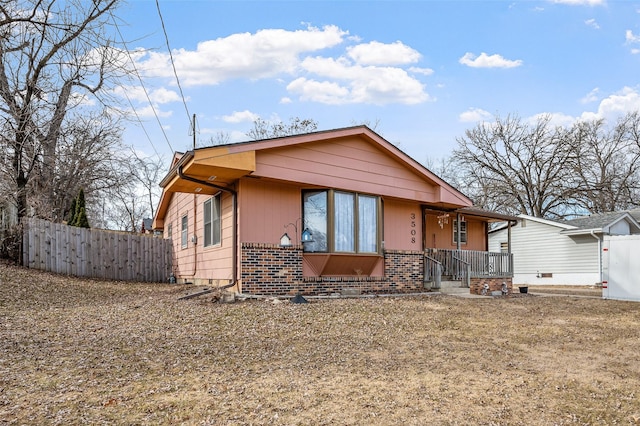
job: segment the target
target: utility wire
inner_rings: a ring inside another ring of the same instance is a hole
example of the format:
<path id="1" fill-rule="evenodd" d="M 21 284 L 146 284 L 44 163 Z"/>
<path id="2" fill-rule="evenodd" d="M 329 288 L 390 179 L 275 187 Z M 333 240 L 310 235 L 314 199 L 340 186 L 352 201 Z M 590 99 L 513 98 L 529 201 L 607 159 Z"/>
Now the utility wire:
<path id="1" fill-rule="evenodd" d="M 178 76 L 176 69 L 175 64 L 170 45 L 164 22 L 159 3 L 159 0 L 156 0 L 156 4 L 164 35 L 169 54 L 169 55 L 173 70 L 183 103 L 190 124 L 192 124 L 191 120 L 191 116 L 188 109 L 185 98 Z"/>
<path id="2" fill-rule="evenodd" d="M 165 131 L 158 114 L 151 100 L 148 92 L 139 73 L 131 54 L 113 14 L 109 11 L 114 24 L 130 61 L 133 67 L 133 70 L 143 90 L 149 104 L 152 110 L 160 128 L 164 136 L 165 140 L 171 151 L 173 154 L 174 150 Z M 138 115 L 135 108 L 125 89 L 124 93 L 133 112 L 142 128 L 154 151 L 159 158 L 161 157 L 158 152 L 142 121 Z"/>

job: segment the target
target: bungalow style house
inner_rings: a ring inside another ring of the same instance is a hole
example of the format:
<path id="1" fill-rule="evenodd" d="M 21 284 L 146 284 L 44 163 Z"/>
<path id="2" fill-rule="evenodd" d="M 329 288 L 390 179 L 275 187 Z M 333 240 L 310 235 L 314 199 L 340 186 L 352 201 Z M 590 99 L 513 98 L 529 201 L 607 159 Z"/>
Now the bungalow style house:
<path id="1" fill-rule="evenodd" d="M 553 221 L 520 214 L 518 224 L 510 229 L 510 238 L 506 226 L 489 231 L 489 250 L 506 250 L 507 240 L 511 240 L 511 251 L 514 255 L 513 278 L 513 285 L 601 285 L 603 278 L 602 274 L 603 268 L 602 254 L 605 237 L 640 234 L 640 209 L 634 210 L 590 215 L 567 221 Z"/>
<path id="2" fill-rule="evenodd" d="M 511 286 L 509 254 L 488 253 L 488 222 L 515 218 L 474 208 L 470 199 L 367 127 L 358 126 L 348 128 L 270 139 L 213 146 L 175 155 L 171 168 L 160 184 L 163 190 L 152 228 L 173 241 L 175 281 L 229 288 L 236 292 L 257 295 L 331 294 L 345 292 L 414 292 L 437 284 L 442 276 L 466 280 L 470 288 Z"/>

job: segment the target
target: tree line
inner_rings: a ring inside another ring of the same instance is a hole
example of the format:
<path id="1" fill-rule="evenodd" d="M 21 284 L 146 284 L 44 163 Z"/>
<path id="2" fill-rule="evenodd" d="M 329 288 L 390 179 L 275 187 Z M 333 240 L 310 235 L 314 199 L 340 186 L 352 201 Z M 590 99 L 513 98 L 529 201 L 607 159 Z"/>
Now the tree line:
<path id="1" fill-rule="evenodd" d="M 581 215 L 626 210 L 640 207 L 640 113 L 631 111 L 612 124 L 601 118 L 578 121 L 570 127 L 554 126 L 550 115 L 543 115 L 532 121 L 526 121 L 516 116 L 498 117 L 492 122 L 480 123 L 457 139 L 457 146 L 450 158 L 437 165 L 442 175 L 474 200 L 476 206 L 511 214 L 525 214 L 546 219 L 565 219 Z"/>

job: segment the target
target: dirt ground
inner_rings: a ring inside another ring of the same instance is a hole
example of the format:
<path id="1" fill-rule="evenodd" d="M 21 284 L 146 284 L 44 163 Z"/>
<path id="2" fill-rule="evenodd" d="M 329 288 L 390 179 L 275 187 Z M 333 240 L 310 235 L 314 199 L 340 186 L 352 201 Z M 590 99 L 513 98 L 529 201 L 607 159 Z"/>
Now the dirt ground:
<path id="1" fill-rule="evenodd" d="M 137 284 L 83 280 L 0 265 L 0 424 L 175 424 L 198 425 L 489 425 L 640 424 L 640 307 L 638 303 L 574 297 L 545 297 L 530 295 L 469 300 L 452 296 L 390 297 L 313 301 L 307 305 L 254 300 L 227 304 L 215 303 L 211 297 L 178 301 L 186 287 L 160 284 Z"/>

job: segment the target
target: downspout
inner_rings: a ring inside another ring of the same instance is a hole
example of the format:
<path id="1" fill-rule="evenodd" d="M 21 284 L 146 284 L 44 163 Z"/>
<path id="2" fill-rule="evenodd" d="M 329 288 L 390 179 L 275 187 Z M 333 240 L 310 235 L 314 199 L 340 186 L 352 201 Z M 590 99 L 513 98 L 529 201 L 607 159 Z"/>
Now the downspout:
<path id="1" fill-rule="evenodd" d="M 602 241 L 599 237 L 595 235 L 594 230 L 590 230 L 590 235 L 598 240 L 598 264 L 599 282 L 602 283 Z"/>
<path id="2" fill-rule="evenodd" d="M 507 249 L 509 269 L 512 279 L 514 276 L 514 265 L 512 253 L 512 221 L 508 220 L 507 234 L 508 240 L 507 245 Z M 517 221 L 514 221 L 513 225 L 517 224 Z"/>
<path id="3" fill-rule="evenodd" d="M 197 271 L 197 238 L 196 234 L 197 216 L 197 195 L 193 193 L 193 223 L 194 221 L 193 228 L 192 241 L 194 249 L 193 264 L 192 272 L 191 277 L 195 278 Z M 187 234 L 187 245 L 189 242 L 189 237 Z"/>
<path id="4" fill-rule="evenodd" d="M 177 170 L 177 174 L 181 179 L 193 182 L 205 186 L 214 188 L 229 194 L 232 196 L 232 204 L 233 218 L 232 229 L 233 227 L 232 236 L 232 282 L 219 288 L 229 288 L 237 284 L 238 279 L 237 274 L 238 276 L 237 260 L 238 238 L 237 221 L 238 217 L 237 208 L 237 193 L 235 190 L 217 185 L 207 181 L 203 181 L 186 175 L 184 174 L 182 165 L 180 165 Z"/>

